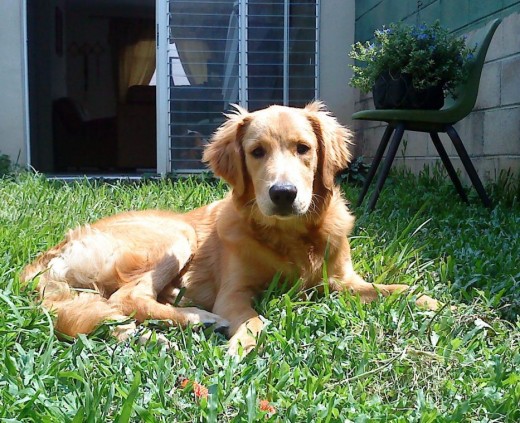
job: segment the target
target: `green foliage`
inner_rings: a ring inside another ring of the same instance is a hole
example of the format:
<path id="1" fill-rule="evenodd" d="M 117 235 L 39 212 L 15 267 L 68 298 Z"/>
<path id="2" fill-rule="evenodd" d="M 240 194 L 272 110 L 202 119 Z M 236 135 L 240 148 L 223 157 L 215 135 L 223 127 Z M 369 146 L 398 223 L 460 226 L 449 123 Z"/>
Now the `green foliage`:
<path id="1" fill-rule="evenodd" d="M 509 206 L 518 206 L 520 199 L 520 173 L 515 174 L 509 169 L 506 171 L 502 170 L 499 174 L 496 182 L 490 185 L 490 188 L 493 196 L 499 199 L 503 203 Z"/>
<path id="2" fill-rule="evenodd" d="M 347 168 L 338 175 L 339 181 L 341 182 L 354 183 L 352 184 L 362 185 L 365 179 L 370 168 L 370 165 L 366 164 L 363 157 L 359 156 L 350 162 Z"/>
<path id="3" fill-rule="evenodd" d="M 475 197 L 469 207 L 459 201 L 444 175 L 436 170 L 416 177 L 402 172 L 393 172 L 374 213 L 354 210 L 359 217 L 351 245 L 356 270 L 369 281 L 410 284 L 418 288 L 408 296 L 398 296 L 366 305 L 346 293 L 321 296 L 314 290 L 289 289 L 292 281 L 275 280 L 255 305 L 268 324 L 259 341 L 259 348 L 240 361 L 226 355 L 226 339 L 210 331 L 181 330 L 150 322 L 148 327 L 162 332 L 173 345 L 169 351 L 152 341 L 139 346 L 134 339 L 120 345 L 107 336 L 106 328 L 67 343 L 55 338 L 51 316 L 40 308 L 31 289 L 22 290 L 17 276 L 23 266 L 39 252 L 59 241 L 67 228 L 122 210 L 155 207 L 184 211 L 225 196 L 226 185 L 196 178 L 128 183 L 79 182 L 66 184 L 23 173 L 0 181 L 0 323 L 0 420 L 36 422 L 275 422 L 365 422 L 372 421 L 427 422 L 495 421 L 512 422 L 520 421 L 520 323 L 511 304 L 518 299 L 518 258 L 520 254 L 520 212 L 517 201 L 512 206 L 494 198 L 496 206 L 491 212 L 481 207 Z M 423 290 L 456 309 L 446 307 L 436 313 L 415 307 L 413 297 Z M 360 188 L 345 184 L 346 198 L 356 198 Z M 194 390 L 195 381 L 208 389 L 208 396 L 197 396 Z M 258 401 L 266 399 L 276 412 L 262 411 Z"/>
<path id="4" fill-rule="evenodd" d="M 9 174 L 12 170 L 11 161 L 9 156 L 4 154 L 0 154 L 0 177 Z"/>
<path id="5" fill-rule="evenodd" d="M 367 231 L 378 239 L 387 239 L 387 234 L 377 232 L 388 230 L 388 221 L 400 228 L 407 225 L 408 219 L 420 210 L 424 220 L 428 220 L 428 224 L 422 228 L 416 239 L 422 241 L 414 246 L 421 249 L 421 255 L 425 261 L 438 259 L 441 273 L 445 274 L 452 294 L 457 300 L 470 301 L 476 296 L 483 295 L 490 306 L 497 307 L 503 317 L 514 320 L 520 316 L 520 299 L 518 292 L 520 281 L 520 270 L 518 266 L 520 254 L 520 213 L 518 198 L 514 195 L 516 186 L 508 181 L 515 180 L 512 175 L 504 181 L 504 186 L 499 182 L 492 185 L 492 202 L 496 205 L 491 211 L 483 207 L 474 189 L 469 190 L 470 205 L 460 200 L 443 168 L 437 166 L 432 169 L 427 168 L 417 177 L 402 170 L 391 174 L 391 180 L 386 184 L 376 210 L 369 216 L 359 215 L 358 224 L 362 227 L 367 226 Z M 348 198 L 357 198 L 354 194 Z"/>
<path id="6" fill-rule="evenodd" d="M 463 38 L 456 38 L 437 21 L 431 25 L 423 24 L 419 26 L 396 23 L 390 24 L 388 28 L 375 31 L 375 39 L 364 43 L 358 42 L 353 45 L 349 57 L 357 61 L 352 67 L 354 74 L 349 84 L 366 93 L 370 91 L 379 75 L 388 70 L 392 76 L 396 76 L 401 73 L 411 75 L 413 86 L 417 89 L 424 89 L 441 84 L 445 93 L 454 94 L 454 88 L 467 77 L 469 64 L 473 58 L 474 48 L 467 48 Z"/>

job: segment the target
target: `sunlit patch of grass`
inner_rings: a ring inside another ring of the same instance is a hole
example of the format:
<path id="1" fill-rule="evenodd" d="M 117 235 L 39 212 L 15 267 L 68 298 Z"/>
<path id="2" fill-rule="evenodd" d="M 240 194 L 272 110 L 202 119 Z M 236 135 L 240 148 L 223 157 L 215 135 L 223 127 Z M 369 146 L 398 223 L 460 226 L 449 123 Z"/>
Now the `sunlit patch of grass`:
<path id="1" fill-rule="evenodd" d="M 68 342 L 56 339 L 51 316 L 40 308 L 31 289 L 21 290 L 17 274 L 37 253 L 59 241 L 68 228 L 119 211 L 152 207 L 185 211 L 225 196 L 226 185 L 198 178 L 113 184 L 84 181 L 66 184 L 23 173 L 0 181 L 0 300 L 0 420 L 5 421 L 66 422 L 144 421 L 149 422 L 221 422 L 290 421 L 294 422 L 397 421 L 445 422 L 462 421 L 518 421 L 520 417 L 520 342 L 519 303 L 520 211 L 515 202 L 501 202 L 491 211 L 483 209 L 473 197 L 471 206 L 460 203 L 449 183 L 440 175 L 415 177 L 395 172 L 382 194 L 375 213 L 368 214 L 363 207 L 353 211 L 359 216 L 352 242 L 355 267 L 367 280 L 382 283 L 406 283 L 417 288 L 408 296 L 399 296 L 365 305 L 349 294 L 319 295 L 316 291 L 291 289 L 291 284 L 274 284 L 255 304 L 268 323 L 256 350 L 240 361 L 226 354 L 226 338 L 207 330 L 181 330 L 150 321 L 149 327 L 163 333 L 173 345 L 169 351 L 152 341 L 143 346 L 132 339 L 120 345 L 108 337 L 106 328 Z M 435 313 L 416 308 L 413 297 L 424 291 L 457 309 L 446 307 Z M 348 198 L 357 199 L 358 187 L 344 186 Z"/>

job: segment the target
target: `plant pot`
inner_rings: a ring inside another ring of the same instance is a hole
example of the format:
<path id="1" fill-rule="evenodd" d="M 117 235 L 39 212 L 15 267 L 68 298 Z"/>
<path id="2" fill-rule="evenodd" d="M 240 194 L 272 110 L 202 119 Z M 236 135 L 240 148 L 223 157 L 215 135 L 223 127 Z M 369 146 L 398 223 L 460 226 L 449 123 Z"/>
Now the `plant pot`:
<path id="1" fill-rule="evenodd" d="M 374 84 L 373 89 L 373 100 L 376 109 L 428 109 L 433 110 L 440 109 L 444 104 L 444 95 L 442 85 L 436 86 L 421 90 L 414 88 L 411 75 L 398 73 L 396 76 L 387 71 L 379 75 Z"/>

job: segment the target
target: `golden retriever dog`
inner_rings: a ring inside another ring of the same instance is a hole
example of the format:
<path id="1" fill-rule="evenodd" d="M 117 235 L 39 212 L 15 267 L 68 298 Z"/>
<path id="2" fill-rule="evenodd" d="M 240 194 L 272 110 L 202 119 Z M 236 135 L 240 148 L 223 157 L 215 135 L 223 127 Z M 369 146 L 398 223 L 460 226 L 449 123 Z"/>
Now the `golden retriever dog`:
<path id="1" fill-rule="evenodd" d="M 354 220 L 335 181 L 335 174 L 346 167 L 349 161 L 350 132 L 338 123 L 320 102 L 314 102 L 303 108 L 274 106 L 251 113 L 239 107 L 215 133 L 205 150 L 203 159 L 216 174 L 228 182 L 232 189 L 227 198 L 184 214 L 156 210 L 125 212 L 70 231 L 62 242 L 41 255 L 23 271 L 22 280 L 38 277 L 38 288 L 44 306 L 55 314 L 57 331 L 70 336 L 90 332 L 104 321 L 126 321 L 116 327 L 114 335 L 123 340 L 136 330 L 135 324 L 148 319 L 164 319 L 174 325 L 204 324 L 229 329 L 229 353 L 248 352 L 256 346 L 256 338 L 263 326 L 262 320 L 252 306 L 252 299 L 266 289 L 277 273 L 287 280 L 298 281 L 306 288 L 323 285 L 323 268 L 326 262 L 330 290 L 346 290 L 367 302 L 407 289 L 407 285 L 377 285 L 365 282 L 353 269 L 348 239 Z M 196 307 L 175 307 L 175 294 L 181 290 Z M 434 310 L 437 306 L 437 301 L 424 295 L 416 301 Z"/>

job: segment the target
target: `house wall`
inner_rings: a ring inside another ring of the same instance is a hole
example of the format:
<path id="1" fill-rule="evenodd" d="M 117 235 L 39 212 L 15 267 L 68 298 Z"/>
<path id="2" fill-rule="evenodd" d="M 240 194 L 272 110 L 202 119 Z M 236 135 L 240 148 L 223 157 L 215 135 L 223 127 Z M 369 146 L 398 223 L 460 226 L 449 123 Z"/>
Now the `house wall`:
<path id="1" fill-rule="evenodd" d="M 24 112 L 25 102 L 23 50 L 22 6 L 20 0 L 1 0 L 0 5 L 0 32 L 2 63 L 0 67 L 0 86 L 2 94 L 0 98 L 0 153 L 9 155 L 13 163 L 25 164 L 27 160 L 27 152 L 25 140 L 25 125 Z"/>
<path id="2" fill-rule="evenodd" d="M 504 18 L 496 32 L 488 51 L 482 74 L 478 98 L 473 112 L 455 126 L 469 153 L 481 177 L 485 180 L 494 180 L 502 170 L 520 171 L 520 72 L 520 44 L 518 36 L 520 32 L 520 0 L 485 1 L 463 0 L 424 0 L 420 2 L 409 0 L 356 0 L 356 41 L 363 41 L 371 38 L 375 29 L 394 21 L 402 20 L 411 24 L 419 22 L 432 22 L 436 19 L 459 35 L 466 34 L 470 38 L 472 33 L 492 19 L 499 17 Z M 395 163 L 404 164 L 415 172 L 439 160 L 437 154 L 427 134 L 406 131 Z M 374 122 L 359 122 L 355 123 L 357 154 L 369 158 L 373 157 L 385 127 Z M 448 137 L 441 133 L 441 138 L 456 168 L 463 169 Z M 355 110 L 373 109 L 371 95 L 357 95 Z"/>
<path id="3" fill-rule="evenodd" d="M 353 74 L 348 66 L 350 60 L 347 54 L 349 46 L 354 44 L 356 0 L 322 0 L 320 8 L 319 49 L 320 53 L 319 68 L 319 88 L 320 98 L 337 117 L 341 123 L 352 126 L 351 116 L 354 112 L 354 100 L 358 92 L 347 84 Z"/>

